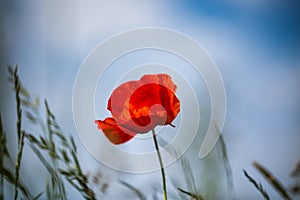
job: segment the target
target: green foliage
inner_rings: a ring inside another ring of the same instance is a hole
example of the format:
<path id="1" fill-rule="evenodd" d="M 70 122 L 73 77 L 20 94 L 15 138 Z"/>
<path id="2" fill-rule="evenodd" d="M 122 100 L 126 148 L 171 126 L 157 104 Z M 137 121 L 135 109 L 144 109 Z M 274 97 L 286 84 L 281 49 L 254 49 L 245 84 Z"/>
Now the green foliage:
<path id="1" fill-rule="evenodd" d="M 6 167 L 4 163 L 5 159 L 6 159 L 12 163 L 12 160 L 7 147 L 6 133 L 4 131 L 1 116 L 0 114 L 0 199 L 4 199 L 4 193 L 3 189 L 4 185 L 4 180 L 5 178 L 8 182 L 17 187 L 17 189 L 21 191 L 26 199 L 31 199 L 32 196 L 29 191 L 25 184 L 22 183 L 19 178 L 17 179 L 14 172 L 13 172 L 7 167 Z"/>
<path id="2" fill-rule="evenodd" d="M 67 196 L 65 188 L 64 179 L 68 182 L 86 199 L 92 200 L 96 199 L 94 191 L 89 187 L 88 178 L 83 172 L 77 156 L 77 150 L 76 145 L 72 136 L 66 137 L 57 123 L 54 115 L 51 111 L 47 102 L 45 99 L 46 120 L 44 121 L 40 114 L 40 103 L 39 98 L 35 97 L 34 101 L 27 89 L 22 85 L 18 75 L 18 67 L 13 68 L 8 65 L 8 71 L 9 75 L 8 80 L 13 84 L 15 93 L 17 112 L 17 120 L 16 124 L 18 144 L 18 152 L 15 167 L 15 172 L 10 171 L 7 167 L 4 166 L 4 159 L 7 158 L 11 159 L 6 143 L 6 136 L 2 126 L 1 115 L 0 118 L 0 140 L 1 144 L 0 149 L 0 200 L 4 198 L 3 184 L 4 186 L 3 178 L 15 186 L 15 192 L 14 199 L 18 199 L 18 192 L 21 191 L 24 199 L 37 199 L 42 198 L 67 200 Z M 30 193 L 25 183 L 24 185 L 20 178 L 20 172 L 23 150 L 26 143 L 29 146 L 33 152 L 39 159 L 50 175 L 50 181 L 47 181 L 45 194 L 41 192 L 34 197 Z M 33 124 L 37 125 L 41 129 L 41 134 L 33 134 L 23 130 L 22 125 L 23 113 L 24 111 L 26 119 Z"/>
<path id="3" fill-rule="evenodd" d="M 9 67 L 9 71 L 11 78 L 12 79 L 13 79 L 15 94 L 16 101 L 17 119 L 16 127 L 17 127 L 18 148 L 17 160 L 15 166 L 15 175 L 16 173 L 15 180 L 15 194 L 14 199 L 17 200 L 18 196 L 18 185 L 20 169 L 21 165 L 21 161 L 23 152 L 24 144 L 24 136 L 25 134 L 23 130 L 22 132 L 22 116 L 21 99 L 20 95 L 21 85 L 20 80 L 18 76 L 18 67 L 17 65 L 13 71 L 12 68 Z"/>

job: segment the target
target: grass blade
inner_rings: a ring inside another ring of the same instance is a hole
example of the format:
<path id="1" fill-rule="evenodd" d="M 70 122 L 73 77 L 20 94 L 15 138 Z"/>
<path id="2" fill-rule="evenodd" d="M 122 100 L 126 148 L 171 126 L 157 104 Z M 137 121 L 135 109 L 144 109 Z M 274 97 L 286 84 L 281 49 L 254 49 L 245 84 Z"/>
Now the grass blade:
<path id="1" fill-rule="evenodd" d="M 1 167 L 0 170 L 0 174 L 3 175 L 3 176 L 6 180 L 12 184 L 17 186 L 18 190 L 19 188 L 20 190 L 24 195 L 27 199 L 31 199 L 31 195 L 29 191 L 26 186 L 27 185 L 25 185 L 19 181 L 15 183 L 16 179 L 12 172 L 7 169 L 3 167 Z"/>
<path id="2" fill-rule="evenodd" d="M 193 199 L 198 200 L 204 200 L 204 199 L 201 195 L 197 195 L 190 192 L 184 190 L 180 188 L 177 188 L 180 192 L 189 196 Z"/>
<path id="3" fill-rule="evenodd" d="M 50 173 L 51 177 L 55 179 L 55 181 L 57 181 L 56 178 L 57 180 L 57 175 L 55 171 L 52 167 L 44 157 L 40 151 L 32 144 L 29 144 L 30 147 L 36 155 L 40 160 L 41 162 L 45 167 L 49 173 Z"/>
<path id="4" fill-rule="evenodd" d="M 226 174 L 227 183 L 228 189 L 229 194 L 231 199 L 237 199 L 235 198 L 234 187 L 233 180 L 232 171 L 229 160 L 227 153 L 227 149 L 226 144 L 222 135 L 221 133 L 219 139 L 218 143 L 219 155 L 221 158 L 221 159 L 223 162 Z"/>
<path id="5" fill-rule="evenodd" d="M 247 177 L 250 183 L 251 182 L 257 190 L 261 193 L 265 200 L 269 200 L 270 199 L 268 193 L 266 192 L 261 184 L 256 182 L 254 178 L 253 178 L 248 174 L 246 170 L 243 170 L 245 177 Z"/>
<path id="6" fill-rule="evenodd" d="M 17 160 L 15 166 L 15 175 L 16 173 L 15 180 L 15 192 L 14 199 L 17 200 L 18 196 L 18 187 L 17 183 L 19 182 L 19 176 L 21 164 L 22 157 L 24 145 L 24 134 L 25 134 L 22 130 L 22 117 L 21 100 L 20 93 L 21 85 L 20 80 L 18 74 L 18 65 L 16 65 L 13 71 L 13 76 L 15 93 L 16 103 L 17 117 L 17 121 L 16 125 L 17 129 L 18 147 L 18 151 Z M 10 74 L 12 70 L 13 69 L 9 69 Z"/>
<path id="7" fill-rule="evenodd" d="M 136 188 L 130 184 L 122 180 L 119 180 L 120 183 L 132 191 L 138 196 L 140 200 L 146 200 L 146 198 L 141 191 Z"/>
<path id="8" fill-rule="evenodd" d="M 268 170 L 263 166 L 257 162 L 254 162 L 253 164 L 254 166 L 265 178 L 282 197 L 287 200 L 291 200 L 291 198 L 286 190 L 279 180 Z"/>
<path id="9" fill-rule="evenodd" d="M 29 145 L 32 150 L 35 154 L 40 160 L 41 162 L 47 170 L 51 176 L 52 186 L 58 183 L 57 173 L 49 163 L 40 151 L 31 143 L 29 143 Z M 47 191 L 47 197 L 48 195 L 52 196 L 52 195 L 51 191 L 49 194 Z M 52 199 L 53 199 L 53 197 L 49 198 Z M 49 185 L 46 187 L 50 187 Z M 50 191 L 54 190 L 52 189 L 53 190 L 48 190 Z M 55 197 L 55 194 L 54 195 Z"/>
<path id="10" fill-rule="evenodd" d="M 35 196 L 32 200 L 38 200 L 43 194 L 43 192 L 40 192 L 39 194 Z"/>
<path id="11" fill-rule="evenodd" d="M 296 177 L 300 176 L 300 159 L 295 166 L 293 170 L 290 175 L 292 176 L 290 177 Z"/>

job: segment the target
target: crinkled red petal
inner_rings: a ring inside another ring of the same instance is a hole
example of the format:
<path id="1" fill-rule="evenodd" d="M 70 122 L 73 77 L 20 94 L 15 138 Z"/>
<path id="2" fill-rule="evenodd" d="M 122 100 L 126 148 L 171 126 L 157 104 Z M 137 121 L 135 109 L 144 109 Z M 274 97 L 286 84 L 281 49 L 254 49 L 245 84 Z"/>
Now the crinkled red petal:
<path id="1" fill-rule="evenodd" d="M 100 120 L 95 120 L 95 122 L 98 126 L 98 128 L 102 130 L 105 135 L 109 140 L 111 142 L 114 144 L 121 144 L 126 142 L 133 138 L 133 137 L 137 134 L 125 128 L 120 128 L 116 123 L 115 119 L 114 119 L 110 117 L 108 119 L 107 117 L 104 121 Z"/>

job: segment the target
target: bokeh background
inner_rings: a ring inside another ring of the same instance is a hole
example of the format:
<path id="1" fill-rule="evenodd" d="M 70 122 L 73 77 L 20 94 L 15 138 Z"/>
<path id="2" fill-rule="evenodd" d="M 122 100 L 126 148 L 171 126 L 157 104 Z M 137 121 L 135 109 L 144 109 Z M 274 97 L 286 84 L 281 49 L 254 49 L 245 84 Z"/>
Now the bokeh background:
<path id="1" fill-rule="evenodd" d="M 160 173 L 140 175 L 125 174 L 109 169 L 98 162 L 89 154 L 81 143 L 77 135 L 72 113 L 72 90 L 77 72 L 83 60 L 96 45 L 111 36 L 129 29 L 143 27 L 161 27 L 177 30 L 193 38 L 205 48 L 218 67 L 224 80 L 227 96 L 227 116 L 223 132 L 233 176 L 235 199 L 257 199 L 261 196 L 246 179 L 241 170 L 246 169 L 262 183 L 272 198 L 279 199 L 278 195 L 254 169 L 251 163 L 256 160 L 266 166 L 287 186 L 292 182 L 289 174 L 300 157 L 300 89 L 300 3 L 295 0 L 267 0 L 189 1 L 170 0 L 162 1 L 114 1 L 39 1 L 35 0 L 21 1 L 13 0 L 9 1 L 1 0 L 0 5 L 0 83 L 1 105 L 0 110 L 4 123 L 4 128 L 10 133 L 8 141 L 14 153 L 16 144 L 14 132 L 15 108 L 14 98 L 11 86 L 7 81 L 7 64 L 18 64 L 22 81 L 32 93 L 48 100 L 65 133 L 74 135 L 80 148 L 79 156 L 87 173 L 93 174 L 102 173 L 102 181 L 110 185 L 105 194 L 100 192 L 99 197 L 105 199 L 132 198 L 132 192 L 117 183 L 119 177 L 130 182 L 144 192 L 151 200 L 154 189 L 160 190 Z M 201 192 L 211 198 L 231 198 L 227 189 L 222 163 L 215 154 L 203 161 L 190 157 L 191 166 Z M 47 178 L 47 174 L 36 158 L 31 153 L 29 148 L 25 148 L 24 164 L 21 172 L 23 180 L 28 181 L 33 191 L 39 192 L 44 188 L 43 184 Z M 176 168 L 171 166 L 167 171 L 171 177 L 176 175 Z M 77 193 L 69 192 L 69 198 L 81 198 Z M 190 153 L 199 149 L 197 144 L 191 147 Z M 13 191 L 8 186 L 6 191 Z"/>

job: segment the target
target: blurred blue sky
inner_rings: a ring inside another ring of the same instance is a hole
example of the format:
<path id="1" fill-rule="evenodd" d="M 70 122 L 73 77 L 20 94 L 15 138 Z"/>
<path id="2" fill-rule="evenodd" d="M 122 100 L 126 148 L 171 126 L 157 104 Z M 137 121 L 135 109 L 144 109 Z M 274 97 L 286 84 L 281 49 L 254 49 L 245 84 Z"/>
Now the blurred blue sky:
<path id="1" fill-rule="evenodd" d="M 14 107 L 10 102 L 13 97 L 5 80 L 6 64 L 19 64 L 21 77 L 24 83 L 34 95 L 39 95 L 43 98 L 47 98 L 66 132 L 76 132 L 72 116 L 72 90 L 76 74 L 83 60 L 95 46 L 110 36 L 132 28 L 154 26 L 174 29 L 190 36 L 203 45 L 219 68 L 224 80 L 228 101 L 227 116 L 224 129 L 224 136 L 228 146 L 229 157 L 233 169 L 235 188 L 238 199 L 250 198 L 259 198 L 258 194 L 242 175 L 242 170 L 247 169 L 256 177 L 260 178 L 251 165 L 252 161 L 256 160 L 267 166 L 286 184 L 290 183 L 289 172 L 299 158 L 300 146 L 300 94 L 299 90 L 300 78 L 300 3 L 296 0 L 289 0 L 285 1 L 273 0 L 185 1 L 173 0 L 161 1 L 157 0 L 151 1 L 79 1 L 40 1 L 36 0 L 22 1 L 13 0 L 9 1 L 0 0 L 0 72 L 1 112 L 7 115 Z M 262 178 L 260 179 L 273 198 L 279 198 Z M 86 151 L 81 151 L 82 160 L 92 160 Z M 13 126 L 10 121 L 6 124 Z M 94 167 L 86 167 L 90 170 Z"/>

